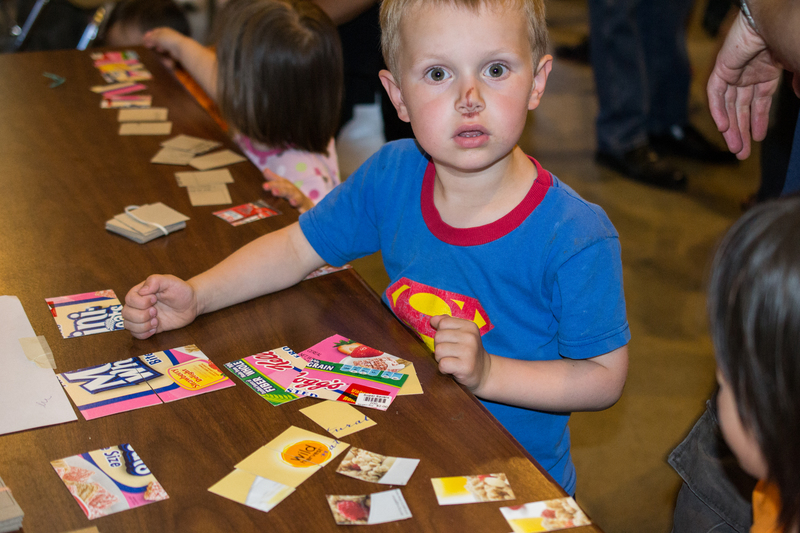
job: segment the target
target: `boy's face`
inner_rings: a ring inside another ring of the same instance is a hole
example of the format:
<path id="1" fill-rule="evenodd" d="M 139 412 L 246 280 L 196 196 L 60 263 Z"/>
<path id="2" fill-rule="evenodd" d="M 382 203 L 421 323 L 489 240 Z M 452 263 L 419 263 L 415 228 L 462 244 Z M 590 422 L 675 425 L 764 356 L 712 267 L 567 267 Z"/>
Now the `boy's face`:
<path id="1" fill-rule="evenodd" d="M 527 36 L 527 20 L 521 10 L 482 7 L 478 12 L 459 7 L 419 5 L 404 15 L 400 25 L 399 84 L 388 71 L 381 71 L 381 79 L 402 120 L 410 122 L 418 142 L 432 157 L 437 166 L 444 165 L 455 171 L 464 173 L 484 170 L 509 154 L 522 134 L 528 111 L 537 107 L 552 63 L 550 56 L 543 58 L 535 72 L 532 54 Z"/>
<path id="2" fill-rule="evenodd" d="M 755 436 L 752 431 L 745 427 L 739 415 L 733 390 L 721 371 L 717 369 L 717 380 L 719 384 L 719 389 L 717 397 L 717 406 L 719 422 L 724 439 L 744 470 L 757 479 L 764 479 L 767 474 L 767 465 Z"/>

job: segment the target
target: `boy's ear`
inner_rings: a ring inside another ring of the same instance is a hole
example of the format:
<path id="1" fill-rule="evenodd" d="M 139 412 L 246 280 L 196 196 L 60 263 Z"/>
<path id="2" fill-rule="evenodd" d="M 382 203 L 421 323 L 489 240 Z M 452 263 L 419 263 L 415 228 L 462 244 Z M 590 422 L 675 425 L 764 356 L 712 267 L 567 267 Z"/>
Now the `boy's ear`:
<path id="1" fill-rule="evenodd" d="M 531 94 L 528 105 L 528 110 L 533 110 L 539 105 L 546 86 L 547 79 L 552 68 L 553 59 L 551 55 L 544 55 L 540 61 L 534 77 L 534 81 Z"/>
<path id="2" fill-rule="evenodd" d="M 405 122 L 410 122 L 407 108 L 404 102 L 400 88 L 390 71 L 384 69 L 379 72 L 379 78 L 397 112 L 399 118 Z"/>

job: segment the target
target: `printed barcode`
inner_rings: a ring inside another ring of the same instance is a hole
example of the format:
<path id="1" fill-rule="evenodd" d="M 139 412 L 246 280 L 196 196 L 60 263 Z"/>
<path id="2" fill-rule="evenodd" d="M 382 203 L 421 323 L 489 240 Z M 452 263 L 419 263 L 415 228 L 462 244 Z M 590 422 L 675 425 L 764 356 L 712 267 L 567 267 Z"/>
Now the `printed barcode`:
<path id="1" fill-rule="evenodd" d="M 361 393 L 357 396 L 356 405 L 359 406 L 373 408 L 381 410 L 386 410 L 391 402 L 391 396 L 387 395 L 382 395 Z"/>
<path id="2" fill-rule="evenodd" d="M 380 395 L 364 394 L 363 393 L 359 395 L 359 400 L 362 396 L 365 403 L 376 403 L 385 404 L 390 400 L 390 396 Z"/>

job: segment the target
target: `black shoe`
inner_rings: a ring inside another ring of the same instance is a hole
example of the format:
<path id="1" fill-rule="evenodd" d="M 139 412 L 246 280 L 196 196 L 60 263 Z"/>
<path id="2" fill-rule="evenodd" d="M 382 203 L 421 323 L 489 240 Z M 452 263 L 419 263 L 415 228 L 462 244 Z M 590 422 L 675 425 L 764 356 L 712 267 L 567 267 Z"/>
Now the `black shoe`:
<path id="1" fill-rule="evenodd" d="M 659 158 L 648 144 L 619 156 L 610 153 L 597 151 L 596 161 L 633 179 L 641 182 L 673 190 L 685 190 L 687 183 L 687 179 L 684 173 Z"/>
<path id="2" fill-rule="evenodd" d="M 689 158 L 708 163 L 733 163 L 737 162 L 736 156 L 727 150 L 718 147 L 706 138 L 695 128 L 691 125 L 673 125 L 666 131 L 660 134 L 650 134 L 650 143 L 653 149 L 660 155 L 664 156 L 671 155 Z"/>

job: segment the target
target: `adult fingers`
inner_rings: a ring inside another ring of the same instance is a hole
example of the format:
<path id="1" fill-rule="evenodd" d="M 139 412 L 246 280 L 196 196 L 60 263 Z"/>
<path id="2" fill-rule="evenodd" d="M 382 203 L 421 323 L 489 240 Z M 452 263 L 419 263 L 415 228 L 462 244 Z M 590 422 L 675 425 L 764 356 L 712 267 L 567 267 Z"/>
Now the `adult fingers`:
<path id="1" fill-rule="evenodd" d="M 729 118 L 726 102 L 726 94 L 728 89 L 728 85 L 717 73 L 715 68 L 710 77 L 707 86 L 707 93 L 710 112 L 717 126 L 719 131 L 724 132 L 730 127 Z"/>

